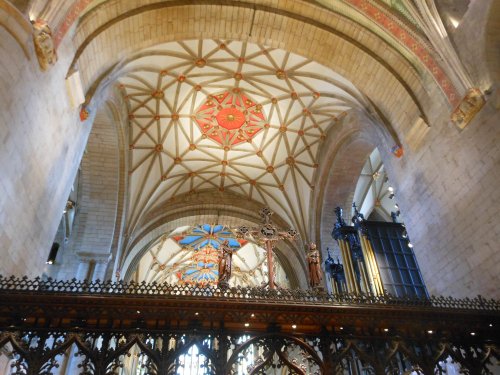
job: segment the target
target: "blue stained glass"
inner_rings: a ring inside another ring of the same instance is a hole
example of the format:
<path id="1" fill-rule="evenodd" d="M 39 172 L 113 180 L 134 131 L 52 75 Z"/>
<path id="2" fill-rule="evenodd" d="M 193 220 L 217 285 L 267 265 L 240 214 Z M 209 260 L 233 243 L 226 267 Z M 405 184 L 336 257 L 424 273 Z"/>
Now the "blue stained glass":
<path id="1" fill-rule="evenodd" d="M 178 244 L 190 244 L 204 237 L 200 236 L 187 236 L 178 242 L 180 243 Z"/>
<path id="2" fill-rule="evenodd" d="M 204 240 L 198 244 L 197 245 L 195 248 L 197 248 L 197 249 L 205 246 L 209 244 L 210 244 L 210 240 Z"/>
<path id="3" fill-rule="evenodd" d="M 214 266 L 214 263 L 212 263 L 198 262 L 198 266 L 202 268 L 210 268 Z"/>
<path id="4" fill-rule="evenodd" d="M 177 241 L 182 246 L 188 246 L 195 251 L 191 258 L 189 265 L 181 271 L 179 277 L 182 282 L 191 284 L 195 283 L 208 284 L 208 285 L 216 283 L 218 279 L 218 274 L 217 251 L 222 243 L 227 240 L 230 247 L 236 250 L 242 246 L 230 229 L 222 225 L 214 225 L 204 224 L 192 228 Z"/>
<path id="5" fill-rule="evenodd" d="M 213 232 L 211 233 L 216 233 L 220 231 L 225 227 L 221 225 L 216 225 L 215 227 L 214 225 Z"/>

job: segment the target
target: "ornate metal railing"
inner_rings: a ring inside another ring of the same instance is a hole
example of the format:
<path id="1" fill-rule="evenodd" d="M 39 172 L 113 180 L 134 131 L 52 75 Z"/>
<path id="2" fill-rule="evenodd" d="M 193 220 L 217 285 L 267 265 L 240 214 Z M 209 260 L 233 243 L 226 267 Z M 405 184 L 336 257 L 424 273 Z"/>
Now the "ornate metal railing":
<path id="1" fill-rule="evenodd" d="M 289 374 L 407 374 L 413 371 L 422 374 L 443 374 L 450 365 L 469 375 L 489 374 L 500 358 L 500 301 L 481 297 L 460 299 L 448 297 L 433 297 L 426 299 L 398 298 L 391 296 L 332 294 L 319 290 L 301 290 L 252 288 L 242 287 L 223 289 L 213 287 L 187 286 L 151 283 L 66 281 L 5 277 L 0 276 L 0 373 L 9 363 L 11 374 L 64 374 L 103 375 L 120 374 L 122 368 L 133 374 L 174 374 L 189 361 L 204 369 L 204 374 L 259 374 L 279 368 L 286 368 Z"/>
<path id="2" fill-rule="evenodd" d="M 272 303 L 285 302 L 289 304 L 347 305 L 373 305 L 415 307 L 422 307 L 438 309 L 452 309 L 494 311 L 500 312 L 500 301 L 492 299 L 486 299 L 481 296 L 460 299 L 451 297 L 433 296 L 426 298 L 398 297 L 389 294 L 381 295 L 340 293 L 342 294 L 330 294 L 323 290 L 280 289 L 269 289 L 257 287 L 236 287 L 224 289 L 209 286 L 175 285 L 164 283 L 129 282 L 91 281 L 43 279 L 39 277 L 32 279 L 26 277 L 18 278 L 13 276 L 9 277 L 0 276 L 0 293 L 34 293 L 78 295 L 99 295 L 145 297 L 196 298 L 200 297 L 221 300 L 237 300 Z"/>

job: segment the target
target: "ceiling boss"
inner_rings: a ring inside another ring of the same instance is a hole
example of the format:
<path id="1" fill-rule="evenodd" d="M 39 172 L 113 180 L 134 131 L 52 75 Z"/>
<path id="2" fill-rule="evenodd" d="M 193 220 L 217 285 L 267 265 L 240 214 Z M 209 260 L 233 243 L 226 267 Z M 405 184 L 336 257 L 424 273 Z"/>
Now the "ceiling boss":
<path id="1" fill-rule="evenodd" d="M 262 105 L 258 104 L 239 88 L 235 88 L 230 91 L 225 91 L 218 94 L 208 96 L 206 101 L 200 106 L 196 112 L 196 121 L 200 128 L 203 134 L 214 140 L 223 146 L 231 146 L 246 141 L 250 141 L 258 132 L 264 128 L 266 119 L 262 109 Z"/>

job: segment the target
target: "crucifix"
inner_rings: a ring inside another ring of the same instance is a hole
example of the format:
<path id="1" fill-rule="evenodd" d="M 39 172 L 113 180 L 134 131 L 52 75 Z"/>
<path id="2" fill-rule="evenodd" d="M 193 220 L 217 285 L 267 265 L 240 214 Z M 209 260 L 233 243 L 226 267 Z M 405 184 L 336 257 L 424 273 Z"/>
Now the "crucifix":
<path id="1" fill-rule="evenodd" d="M 287 239 L 295 239 L 297 233 L 293 228 L 286 231 L 282 231 L 272 223 L 270 218 L 273 213 L 268 207 L 264 207 L 259 212 L 263 222 L 260 226 L 252 228 L 242 226 L 236 229 L 237 236 L 241 238 L 251 237 L 263 244 L 267 254 L 268 274 L 269 279 L 267 284 L 271 290 L 276 288 L 274 280 L 273 259 L 273 255 L 272 253 L 273 247 L 278 240 Z"/>

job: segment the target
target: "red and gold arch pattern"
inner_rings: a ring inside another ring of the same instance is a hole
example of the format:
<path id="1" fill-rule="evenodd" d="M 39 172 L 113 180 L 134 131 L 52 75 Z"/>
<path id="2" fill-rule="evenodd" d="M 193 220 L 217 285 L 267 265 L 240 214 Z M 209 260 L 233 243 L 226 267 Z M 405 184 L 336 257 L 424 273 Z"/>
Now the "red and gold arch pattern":
<path id="1" fill-rule="evenodd" d="M 200 106 L 195 115 L 198 124 L 203 134 L 219 143 L 223 146 L 231 146 L 245 141 L 249 141 L 264 127 L 266 119 L 263 110 L 262 105 L 257 103 L 253 100 L 239 88 L 235 88 L 230 91 L 225 91 L 215 95 L 209 95 L 206 101 Z"/>

